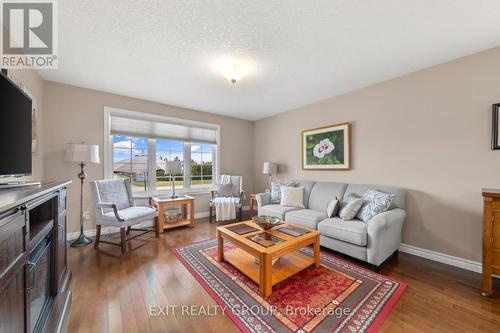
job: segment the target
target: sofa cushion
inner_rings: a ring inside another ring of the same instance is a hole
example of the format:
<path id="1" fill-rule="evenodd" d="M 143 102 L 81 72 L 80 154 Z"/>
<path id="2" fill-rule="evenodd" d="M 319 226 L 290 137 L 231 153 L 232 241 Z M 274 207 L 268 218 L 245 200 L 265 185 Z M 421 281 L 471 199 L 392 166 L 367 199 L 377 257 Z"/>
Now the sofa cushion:
<path id="1" fill-rule="evenodd" d="M 308 209 L 299 209 L 301 210 L 296 210 L 285 213 L 285 220 L 290 223 L 300 225 L 314 229 L 316 229 L 319 222 L 323 220 L 327 217 L 325 211 L 319 211 Z"/>
<path id="2" fill-rule="evenodd" d="M 304 206 L 305 208 L 309 208 L 308 204 L 311 191 L 315 183 L 316 182 L 310 181 L 299 180 L 294 182 L 296 187 L 303 187 L 304 189 L 304 193 L 303 197 L 304 201 Z"/>
<path id="3" fill-rule="evenodd" d="M 340 199 L 342 198 L 347 187 L 347 184 L 343 183 L 331 182 L 316 182 L 313 187 L 310 194 L 307 208 L 319 211 L 326 211 L 328 205 L 330 201 L 336 197 Z"/>
<path id="4" fill-rule="evenodd" d="M 368 251 L 367 247 L 357 245 L 337 239 L 322 235 L 320 235 L 320 245 L 333 250 L 364 261 L 368 261 L 367 251 Z"/>
<path id="5" fill-rule="evenodd" d="M 390 211 L 395 208 L 399 208 L 404 209 L 405 205 L 405 197 L 406 191 L 402 188 L 386 186 L 373 185 L 363 184 L 349 184 L 344 195 L 345 199 L 349 194 L 353 193 L 357 194 L 361 197 L 367 190 L 378 190 L 387 193 L 392 194 L 396 194 L 389 208 Z"/>
<path id="6" fill-rule="evenodd" d="M 364 221 L 356 220 L 345 221 L 337 217 L 333 218 L 329 218 L 322 221 L 318 224 L 318 229 L 322 235 L 340 240 L 354 244 L 360 246 L 367 246 L 367 225 Z"/>
<path id="7" fill-rule="evenodd" d="M 293 207 L 282 206 L 278 204 L 270 204 L 272 205 L 267 205 L 260 208 L 258 212 L 259 215 L 272 216 L 274 216 L 282 219 L 283 221 L 285 218 L 285 213 L 294 210 L 302 209 L 301 208 Z"/>

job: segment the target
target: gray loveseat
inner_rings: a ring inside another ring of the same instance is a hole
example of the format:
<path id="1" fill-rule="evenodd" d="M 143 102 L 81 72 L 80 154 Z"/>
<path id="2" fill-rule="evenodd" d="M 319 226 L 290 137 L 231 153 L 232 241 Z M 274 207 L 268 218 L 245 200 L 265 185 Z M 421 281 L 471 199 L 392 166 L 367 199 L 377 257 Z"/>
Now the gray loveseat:
<path id="1" fill-rule="evenodd" d="M 374 185 L 338 183 L 332 182 L 296 181 L 297 186 L 304 187 L 304 208 L 287 207 L 271 203 L 271 193 L 261 193 L 256 195 L 259 215 L 267 215 L 276 216 L 290 223 L 319 230 L 321 234 L 320 239 L 320 245 L 367 262 L 375 266 L 379 266 L 398 249 L 401 243 L 401 236 L 402 228 L 406 215 L 404 208 L 405 202 L 405 190 L 400 188 Z M 331 199 L 337 197 L 342 203 L 350 193 L 355 193 L 361 196 L 369 189 L 376 189 L 388 193 L 394 193 L 395 197 L 389 210 L 374 217 L 366 223 L 357 219 L 345 221 L 337 217 L 327 218 L 326 213 L 327 206 Z"/>

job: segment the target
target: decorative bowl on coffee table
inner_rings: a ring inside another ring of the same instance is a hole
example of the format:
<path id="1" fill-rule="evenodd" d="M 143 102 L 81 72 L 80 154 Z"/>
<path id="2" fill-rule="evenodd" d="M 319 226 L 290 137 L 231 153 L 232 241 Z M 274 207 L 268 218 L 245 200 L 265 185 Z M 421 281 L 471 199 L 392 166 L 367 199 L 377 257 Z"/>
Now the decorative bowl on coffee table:
<path id="1" fill-rule="evenodd" d="M 280 218 L 272 216 L 254 216 L 252 219 L 255 224 L 256 224 L 264 230 L 269 230 L 279 225 L 283 224 Z"/>

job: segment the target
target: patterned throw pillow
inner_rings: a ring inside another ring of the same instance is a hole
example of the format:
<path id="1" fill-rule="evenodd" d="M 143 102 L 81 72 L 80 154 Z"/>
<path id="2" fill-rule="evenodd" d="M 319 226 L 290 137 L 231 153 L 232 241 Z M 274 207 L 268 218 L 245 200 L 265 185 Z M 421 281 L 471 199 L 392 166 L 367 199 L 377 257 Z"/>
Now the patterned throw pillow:
<path id="1" fill-rule="evenodd" d="M 271 203 L 274 204 L 280 204 L 281 202 L 281 186 L 295 187 L 297 185 L 293 182 L 286 183 L 272 182 L 271 185 Z"/>
<path id="2" fill-rule="evenodd" d="M 327 207 L 326 212 L 328 219 L 337 215 L 340 209 L 340 203 L 337 197 L 336 197 L 330 201 Z"/>
<path id="3" fill-rule="evenodd" d="M 363 195 L 362 199 L 365 204 L 359 212 L 357 216 L 360 219 L 365 222 L 367 222 L 375 216 L 388 210 L 392 202 L 396 195 L 383 192 L 376 190 L 368 190 Z"/>
<path id="4" fill-rule="evenodd" d="M 347 198 L 347 202 L 341 209 L 339 215 L 340 218 L 347 221 L 350 220 L 354 219 L 360 210 L 363 205 L 363 201 L 360 196 L 359 196 L 355 194 L 350 194 Z"/>

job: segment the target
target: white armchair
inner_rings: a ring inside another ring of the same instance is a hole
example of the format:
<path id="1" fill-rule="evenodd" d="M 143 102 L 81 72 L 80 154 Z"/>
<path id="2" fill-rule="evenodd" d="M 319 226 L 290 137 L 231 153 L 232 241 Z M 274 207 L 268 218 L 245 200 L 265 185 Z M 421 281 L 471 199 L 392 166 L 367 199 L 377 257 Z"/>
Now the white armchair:
<path id="1" fill-rule="evenodd" d="M 243 212 L 242 214 L 243 200 L 244 192 L 242 182 L 242 176 L 221 175 L 218 184 L 230 184 L 232 189 L 229 191 L 232 198 L 232 202 L 234 202 L 236 207 L 238 211 L 237 218 L 242 222 Z M 214 210 L 217 215 L 216 209 L 216 205 L 217 201 L 223 198 L 227 198 L 228 194 L 221 193 L 216 190 L 211 192 L 212 196 L 210 200 L 209 207 L 209 220 L 211 224 L 213 221 Z"/>
<path id="2" fill-rule="evenodd" d="M 159 238 L 158 229 L 156 228 L 157 218 L 157 210 L 151 207 L 141 206 L 135 206 L 135 201 L 143 198 L 134 197 L 131 188 L 130 180 L 126 179 L 113 179 L 111 180 L 99 180 L 90 182 L 91 193 L 93 201 L 95 205 L 96 233 L 95 248 L 98 248 L 100 242 L 112 245 L 120 246 L 122 253 L 126 253 L 126 242 L 142 235 L 148 232 L 155 231 L 155 236 Z M 117 243 L 108 241 L 100 240 L 101 232 L 101 226 L 116 227 L 120 228 L 121 243 Z M 155 226 L 154 230 L 138 228 L 133 229 L 131 226 L 148 221 L 154 221 Z M 131 231 L 141 231 L 141 233 L 127 239 Z"/>

